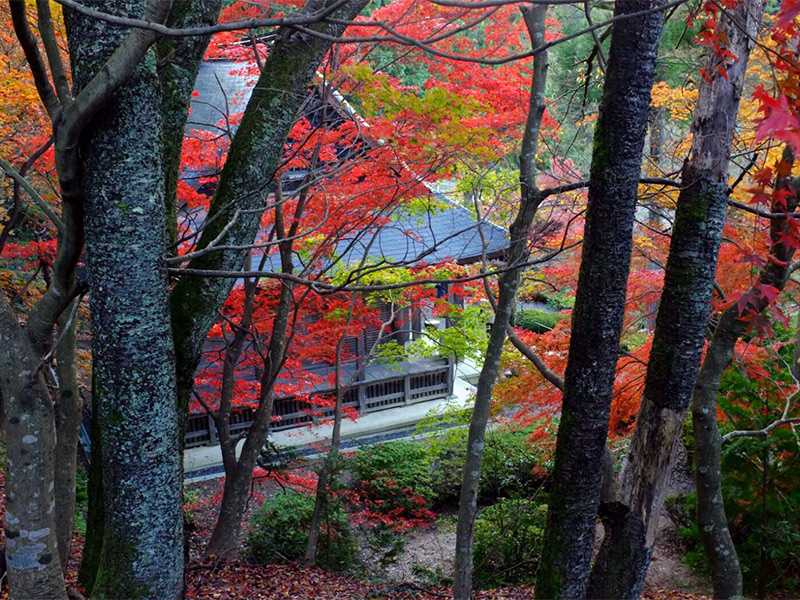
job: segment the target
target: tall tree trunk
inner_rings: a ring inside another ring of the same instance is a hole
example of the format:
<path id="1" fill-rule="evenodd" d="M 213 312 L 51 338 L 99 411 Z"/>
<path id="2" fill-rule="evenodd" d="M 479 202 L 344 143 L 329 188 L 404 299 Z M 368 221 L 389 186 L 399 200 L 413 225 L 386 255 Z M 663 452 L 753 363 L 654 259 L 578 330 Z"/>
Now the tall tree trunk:
<path id="1" fill-rule="evenodd" d="M 160 38 L 156 46 L 158 61 L 158 75 L 161 86 L 162 108 L 162 150 L 164 166 L 166 219 L 168 255 L 177 254 L 177 203 L 176 199 L 180 170 L 181 151 L 185 134 L 185 128 L 191 102 L 191 96 L 204 55 L 211 36 L 167 37 Z M 222 0 L 182 0 L 175 3 L 170 13 L 167 25 L 176 28 L 185 28 L 216 24 L 223 4 Z"/>
<path id="2" fill-rule="evenodd" d="M 691 404 L 695 450 L 695 474 L 697 490 L 697 525 L 711 568 L 715 599 L 722 600 L 743 598 L 742 577 L 737 554 L 727 523 L 722 492 L 721 448 L 722 440 L 717 421 L 717 398 L 722 374 L 732 361 L 735 345 L 751 323 L 748 315 L 740 315 L 738 305 L 734 304 L 723 312 L 715 329 L 697 378 Z M 783 236 L 790 235 L 786 217 L 772 217 L 770 226 L 771 248 L 770 257 L 761 271 L 757 284 L 750 292 L 756 292 L 763 284 L 783 290 L 789 274 L 789 264 L 794 254 L 794 249 L 782 243 Z M 797 196 L 789 196 L 785 202 L 773 199 L 772 212 L 784 214 L 795 210 L 798 204 Z M 756 293 L 755 300 L 746 308 L 760 314 L 769 304 L 767 299 Z M 776 185 L 777 189 L 798 189 L 800 182 L 797 178 L 791 181 L 781 178 Z M 784 153 L 784 162 L 791 164 L 794 160 L 788 146 Z"/>
<path id="3" fill-rule="evenodd" d="M 77 457 L 79 441 L 79 432 L 83 411 L 83 403 L 78 384 L 76 356 L 77 304 L 81 300 L 75 300 L 72 306 L 62 313 L 58 325 L 59 342 L 56 348 L 56 372 L 58 380 L 58 397 L 56 417 L 55 480 L 55 514 L 57 538 L 62 569 L 66 574 L 69 558 L 74 522 L 76 491 Z"/>
<path id="4" fill-rule="evenodd" d="M 749 54 L 755 43 L 765 0 L 746 0 L 727 16 L 721 17 L 720 39 L 727 40 L 726 48 L 738 58 L 724 65 L 724 76 L 717 68 L 720 59 L 711 51 L 706 67 L 712 78 L 701 83 L 692 126 L 693 141 L 690 157 L 684 165 L 662 295 L 659 307 L 642 402 L 622 478 L 619 502 L 623 504 L 609 514 L 619 519 L 606 533 L 592 574 L 589 596 L 601 598 L 639 598 L 649 564 L 659 518 L 695 382 L 704 345 L 720 243 L 727 214 L 728 168 L 732 140 Z"/>
<path id="5" fill-rule="evenodd" d="M 663 16 L 660 11 L 631 16 L 664 4 L 647 0 L 628 0 L 615 3 L 615 15 L 605 82 L 595 131 L 582 256 L 575 306 L 572 315 L 572 329 L 557 443 L 550 503 L 541 559 L 535 587 L 536 598 L 583 598 L 588 584 L 611 401 L 626 303 L 626 288 L 631 256 L 633 223 L 652 85 Z"/>
<path id="6" fill-rule="evenodd" d="M 506 337 L 506 328 L 511 318 L 521 270 L 529 255 L 528 234 L 542 198 L 536 183 L 535 159 L 541 123 L 545 108 L 544 97 L 548 64 L 546 51 L 541 51 L 535 56 L 527 119 L 520 156 L 520 205 L 516 216 L 509 230 L 510 238 L 507 265 L 511 267 L 500 276 L 498 284 L 498 299 L 485 358 L 479 377 L 467 441 L 467 454 L 463 475 L 457 526 L 455 556 L 454 597 L 458 600 L 468 600 L 472 595 L 472 585 L 474 526 L 477 510 L 477 500 L 485 437 L 493 390 Z M 532 47 L 537 48 L 544 44 L 546 4 L 523 7 L 523 14 L 531 40 Z"/>
<path id="7" fill-rule="evenodd" d="M 4 296 L 0 292 L 0 375 L 2 379 L 3 403 L 3 430 L 7 447 L 6 478 L 5 528 L 7 573 L 13 597 L 48 600 L 55 598 L 67 598 L 59 557 L 55 517 L 54 466 L 55 429 L 52 401 L 42 373 L 45 366 L 40 355 L 31 345 Z"/>
<path id="8" fill-rule="evenodd" d="M 170 324 L 166 274 L 163 270 L 165 240 L 164 173 L 161 157 L 161 101 L 155 55 L 152 49 L 129 75 L 125 83 L 90 123 L 81 140 L 86 208 L 86 247 L 88 260 L 94 360 L 94 391 L 96 396 L 103 469 L 104 509 L 102 550 L 93 593 L 99 597 L 168 599 L 181 597 L 183 589 L 182 501 L 174 354 Z M 70 15 L 69 42 L 76 87 L 81 89 L 104 61 L 119 45 L 125 30 L 74 13 Z M 95 2 L 97 8 L 134 17 L 142 16 L 145 3 Z"/>

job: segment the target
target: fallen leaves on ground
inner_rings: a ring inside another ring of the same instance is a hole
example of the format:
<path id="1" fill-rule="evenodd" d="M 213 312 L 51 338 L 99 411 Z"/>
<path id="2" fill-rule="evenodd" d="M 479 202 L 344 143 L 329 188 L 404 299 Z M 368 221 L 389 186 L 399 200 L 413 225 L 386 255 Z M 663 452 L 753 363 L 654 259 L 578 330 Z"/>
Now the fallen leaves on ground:
<path id="1" fill-rule="evenodd" d="M 453 598 L 449 588 L 406 583 L 390 584 L 373 584 L 326 572 L 319 569 L 301 567 L 295 564 L 262 566 L 245 564 L 235 561 L 208 561 L 191 564 L 187 576 L 187 599 L 194 600 L 275 600 L 287 599 L 306 600 L 438 600 Z M 481 591 L 475 594 L 476 600 L 528 600 L 533 598 L 533 589 L 530 585 L 497 590 Z M 659 588 L 645 589 L 642 599 L 647 600 L 709 600 L 708 596 L 681 591 Z"/>

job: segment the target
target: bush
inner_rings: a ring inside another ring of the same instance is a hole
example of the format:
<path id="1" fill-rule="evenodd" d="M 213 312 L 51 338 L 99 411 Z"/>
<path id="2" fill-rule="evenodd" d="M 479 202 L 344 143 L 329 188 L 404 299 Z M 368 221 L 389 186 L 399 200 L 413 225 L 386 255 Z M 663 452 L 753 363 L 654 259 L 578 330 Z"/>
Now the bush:
<path id="1" fill-rule="evenodd" d="M 305 553 L 314 506 L 314 496 L 293 491 L 288 491 L 268 499 L 254 515 L 245 545 L 247 557 L 254 562 L 261 564 L 270 564 L 296 561 L 301 559 Z M 339 501 L 332 498 L 328 504 L 328 513 L 323 522 L 317 558 L 317 566 L 334 571 L 344 571 L 353 566 L 358 556 L 358 546 L 354 535 L 349 526 L 347 515 Z"/>
<path id="2" fill-rule="evenodd" d="M 722 450 L 722 489 L 726 514 L 731 534 L 739 556 L 746 593 L 762 597 L 782 589 L 797 597 L 800 592 L 800 472 L 797 466 L 800 456 L 795 432 L 789 428 L 775 428 L 768 437 L 737 437 L 724 444 Z M 793 344 L 786 344 L 779 349 L 779 354 L 769 354 L 745 372 L 730 368 L 723 375 L 718 398 L 720 409 L 727 417 L 720 425 L 723 434 L 731 430 L 758 430 L 782 415 L 786 390 L 794 390 L 794 384 L 786 365 L 792 364 Z M 691 515 L 692 523 L 682 528 L 681 533 L 688 545 L 687 562 L 702 572 L 708 572 L 708 566 L 694 518 L 697 496 L 693 494 L 677 501 L 678 519 L 682 513 Z M 671 514 L 677 507 L 670 507 Z"/>
<path id="3" fill-rule="evenodd" d="M 430 463 L 426 449 L 421 443 L 405 440 L 400 440 L 375 445 L 361 450 L 356 454 L 354 468 L 357 479 L 373 488 L 388 488 L 408 491 L 428 501 L 433 497 Z"/>
<path id="4" fill-rule="evenodd" d="M 487 432 L 479 488 L 480 499 L 484 502 L 490 502 L 502 497 L 518 497 L 527 495 L 540 478 L 534 471 L 541 461 L 541 457 L 534 447 L 527 441 L 533 429 L 512 429 L 501 427 Z M 458 501 L 467 450 L 468 429 L 460 428 L 450 430 L 440 437 L 431 439 L 427 443 L 430 456 L 433 496 L 434 503 L 444 504 Z"/>
<path id="5" fill-rule="evenodd" d="M 541 334 L 546 333 L 554 329 L 561 320 L 568 316 L 557 312 L 548 312 L 537 309 L 519 309 L 514 316 L 514 322 L 515 326 Z"/>
<path id="6" fill-rule="evenodd" d="M 502 499 L 497 503 L 484 509 L 480 512 L 475 524 L 474 559 L 474 570 L 473 577 L 475 588 L 486 589 L 533 582 L 541 552 L 541 546 L 547 513 L 547 504 L 530 500 L 518 499 Z"/>

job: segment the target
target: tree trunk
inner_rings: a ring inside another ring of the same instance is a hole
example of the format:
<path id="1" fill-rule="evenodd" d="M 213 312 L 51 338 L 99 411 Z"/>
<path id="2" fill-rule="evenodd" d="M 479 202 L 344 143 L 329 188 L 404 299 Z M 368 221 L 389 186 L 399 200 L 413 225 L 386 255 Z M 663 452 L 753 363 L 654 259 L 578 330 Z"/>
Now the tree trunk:
<path id="1" fill-rule="evenodd" d="M 737 553 L 728 528 L 722 492 L 721 450 L 722 440 L 717 421 L 717 397 L 722 374 L 732 361 L 736 343 L 745 332 L 750 322 L 748 315 L 740 316 L 738 305 L 734 304 L 722 313 L 709 345 L 694 389 L 691 406 L 695 447 L 695 474 L 697 490 L 697 525 L 711 568 L 715 599 L 725 600 L 742 598 L 742 578 Z M 757 291 L 762 284 L 783 290 L 789 274 L 789 265 L 795 250 L 781 242 L 789 234 L 789 225 L 785 217 L 772 217 L 770 227 L 771 248 L 769 259 L 760 274 L 758 282 L 749 292 Z M 773 196 L 772 213 L 794 212 L 798 203 L 797 196 L 789 196 L 784 203 Z M 757 314 L 762 312 L 769 304 L 768 300 L 759 294 L 752 294 L 756 299 L 747 308 Z M 775 185 L 778 190 L 787 188 L 797 190 L 800 182 L 796 177 L 792 182 L 781 177 Z M 787 146 L 783 160 L 790 165 L 794 160 Z"/>
<path id="2" fill-rule="evenodd" d="M 611 400 L 626 302 L 626 289 L 631 255 L 633 223 L 654 70 L 663 17 L 660 11 L 633 17 L 628 16 L 663 4 L 646 0 L 629 0 L 615 3 L 615 17 L 623 17 L 613 25 L 607 71 L 594 139 L 581 267 L 572 319 L 572 328 L 548 517 L 535 590 L 536 598 L 583 598 L 587 592 Z"/>
<path id="3" fill-rule="evenodd" d="M 389 323 L 384 323 L 381 327 L 377 338 L 373 346 L 362 360 L 358 369 L 352 374 L 346 388 L 342 383 L 341 358 L 345 340 L 344 333 L 339 339 L 335 353 L 335 385 L 336 399 L 334 411 L 334 419 L 331 440 L 331 446 L 319 473 L 314 506 L 307 545 L 303 561 L 304 566 L 310 567 L 315 566 L 318 550 L 321 524 L 326 512 L 329 489 L 333 474 L 338 471 L 340 454 L 341 438 L 341 427 L 343 416 L 343 403 L 345 393 L 361 374 L 368 363 Z M 352 295 L 350 307 L 345 328 L 349 327 L 352 320 L 356 296 Z M 392 314 L 390 321 L 394 318 Z"/>
<path id="4" fill-rule="evenodd" d="M 42 373 L 45 364 L 31 345 L 4 296 L 0 292 L 0 373 L 2 377 L 3 403 L 3 430 L 7 446 L 5 524 L 7 570 L 12 597 L 23 599 L 42 599 L 67 598 L 59 557 L 55 518 L 54 465 L 55 430 L 52 401 Z"/>
<path id="5" fill-rule="evenodd" d="M 702 81 L 692 127 L 693 143 L 689 159 L 684 165 L 662 295 L 659 306 L 642 402 L 621 483 L 620 503 L 631 513 L 607 532 L 591 580 L 589 596 L 601 598 L 639 598 L 649 564 L 659 519 L 703 350 L 720 243 L 727 214 L 728 167 L 733 133 L 749 54 L 755 43 L 765 0 L 747 0 L 721 21 L 721 39 L 728 39 L 727 49 L 738 58 L 726 66 L 724 75 L 717 70 L 718 56 L 712 52 L 706 67 L 713 79 Z"/>
<path id="6" fill-rule="evenodd" d="M 746 328 L 746 324 L 738 320 L 733 312 L 726 311 L 718 324 L 700 371 L 692 400 L 692 416 L 695 445 L 695 460 L 697 496 L 697 524 L 711 569 L 715 600 L 736 600 L 743 598 L 742 576 L 737 553 L 728 528 L 722 493 L 721 452 L 722 441 L 717 422 L 717 398 L 721 374 L 731 362 L 735 343 Z"/>
<path id="7" fill-rule="evenodd" d="M 521 197 L 518 212 L 509 230 L 510 242 L 507 265 L 512 267 L 500 276 L 498 284 L 498 299 L 486 353 L 480 375 L 468 434 L 467 449 L 459 506 L 455 555 L 454 597 L 458 600 L 467 600 L 472 597 L 472 585 L 474 526 L 477 510 L 477 500 L 486 429 L 488 421 L 493 390 L 506 337 L 506 328 L 511 318 L 521 270 L 529 255 L 528 234 L 541 201 L 541 194 L 536 185 L 535 159 L 541 123 L 545 108 L 544 97 L 548 63 L 546 52 L 540 52 L 535 56 L 528 114 L 520 157 L 520 179 Z M 522 9 L 533 47 L 537 48 L 544 44 L 546 5 L 536 5 Z"/>
<path id="8" fill-rule="evenodd" d="M 160 38 L 156 45 L 158 60 L 158 75 L 161 86 L 162 106 L 162 150 L 164 165 L 166 219 L 168 255 L 177 255 L 177 189 L 180 176 L 180 160 L 186 124 L 191 102 L 191 94 L 211 36 L 167 37 Z M 216 24 L 223 4 L 222 0 L 183 0 L 175 3 L 170 13 L 167 25 L 176 28 L 185 28 Z"/>
<path id="9" fill-rule="evenodd" d="M 88 127 L 81 140 L 86 206 L 86 248 L 88 260 L 94 360 L 94 390 L 96 397 L 103 470 L 104 510 L 102 550 L 93 591 L 98 597 L 178 599 L 183 590 L 182 500 L 174 353 L 170 326 L 167 281 L 163 266 L 165 244 L 164 173 L 161 157 L 161 100 L 154 53 L 151 49 Z M 81 89 L 105 59 L 119 46 L 124 30 L 76 13 L 70 14 L 69 41 L 76 88 Z M 96 7 L 134 17 L 142 16 L 144 3 L 98 2 Z"/>
<path id="10" fill-rule="evenodd" d="M 102 470 L 103 459 L 102 455 L 99 419 L 99 404 L 93 386 L 91 405 L 90 441 L 91 441 L 87 484 L 88 506 L 86 524 L 86 534 L 78 577 L 78 581 L 83 587 L 87 596 L 91 596 L 95 582 L 103 550 L 105 503 L 104 496 Z"/>
<path id="11" fill-rule="evenodd" d="M 77 465 L 77 457 L 79 441 L 79 430 L 82 418 L 83 402 L 80 393 L 77 375 L 76 352 L 77 306 L 79 300 L 75 300 L 72 306 L 65 310 L 59 320 L 59 342 L 56 349 L 56 372 L 58 380 L 58 398 L 56 418 L 55 477 L 55 510 L 56 528 L 62 571 L 66 572 L 68 564 L 74 524 Z"/>

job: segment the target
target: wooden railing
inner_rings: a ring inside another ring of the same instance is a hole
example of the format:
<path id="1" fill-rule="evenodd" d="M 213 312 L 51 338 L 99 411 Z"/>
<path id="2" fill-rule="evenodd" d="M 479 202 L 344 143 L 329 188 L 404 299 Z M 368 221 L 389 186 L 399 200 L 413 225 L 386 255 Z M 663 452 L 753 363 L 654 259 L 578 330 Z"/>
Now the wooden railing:
<path id="1" fill-rule="evenodd" d="M 420 372 L 400 373 L 396 376 L 355 382 L 345 394 L 343 405 L 356 409 L 358 413 L 363 414 L 444 398 L 452 394 L 454 378 L 454 365 L 452 361 L 443 359 L 440 366 L 430 367 Z M 333 415 L 333 408 L 321 409 L 308 402 L 292 397 L 275 399 L 271 431 L 281 430 L 297 427 L 329 418 Z M 217 444 L 218 440 L 216 427 L 213 418 L 207 414 L 189 416 L 186 437 L 186 447 Z M 232 434 L 247 433 L 252 423 L 254 409 L 244 408 L 232 413 L 230 421 Z M 330 394 L 331 390 L 322 390 L 317 394 Z"/>

